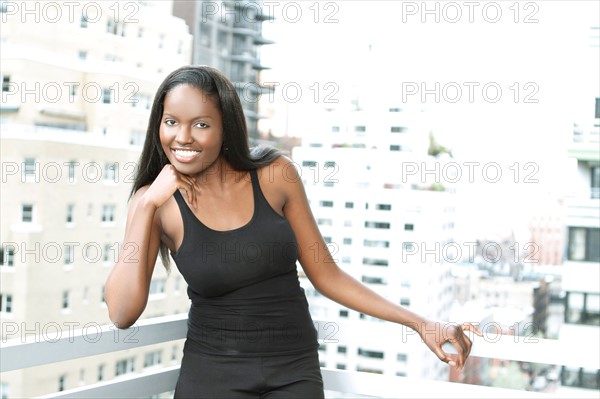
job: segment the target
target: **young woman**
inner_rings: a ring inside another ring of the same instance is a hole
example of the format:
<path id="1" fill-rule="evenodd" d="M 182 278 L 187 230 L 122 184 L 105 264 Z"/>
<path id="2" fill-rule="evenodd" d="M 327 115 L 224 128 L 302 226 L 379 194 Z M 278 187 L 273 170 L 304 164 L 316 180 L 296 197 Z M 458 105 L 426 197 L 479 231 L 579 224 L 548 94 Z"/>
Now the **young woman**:
<path id="1" fill-rule="evenodd" d="M 169 251 L 187 283 L 191 305 L 188 322 L 188 332 L 175 397 L 198 397 L 256 398 L 277 397 L 318 398 L 324 395 L 318 359 L 316 334 L 296 269 L 296 260 L 319 292 L 347 307 L 376 317 L 409 326 L 419 333 L 425 343 L 441 360 L 459 368 L 463 367 L 473 345 L 462 329 L 480 334 L 469 322 L 461 326 L 428 320 L 385 299 L 352 278 L 337 266 L 328 251 L 320 251 L 322 258 L 315 257 L 314 245 L 326 246 L 311 212 L 302 183 L 292 162 L 272 148 L 250 151 L 242 105 L 231 82 L 215 68 L 188 65 L 171 73 L 160 86 L 154 100 L 138 175 L 134 184 L 121 256 L 106 282 L 105 297 L 111 320 L 120 328 L 127 328 L 137 320 L 146 306 L 152 273 L 159 251 L 165 266 L 169 263 Z M 455 357 L 444 353 L 440 345 L 449 340 L 459 352 Z"/>

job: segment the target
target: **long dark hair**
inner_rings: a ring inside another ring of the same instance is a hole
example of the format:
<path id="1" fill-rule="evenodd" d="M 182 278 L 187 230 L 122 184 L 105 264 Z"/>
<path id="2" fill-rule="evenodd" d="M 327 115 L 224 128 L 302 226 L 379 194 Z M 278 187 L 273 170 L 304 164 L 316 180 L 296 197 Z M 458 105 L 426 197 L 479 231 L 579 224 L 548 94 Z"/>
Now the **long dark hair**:
<path id="1" fill-rule="evenodd" d="M 247 128 L 241 103 L 235 88 L 229 79 L 217 69 L 206 66 L 184 66 L 170 73 L 160 85 L 154 99 L 150 115 L 144 146 L 138 162 L 137 172 L 130 197 L 142 187 L 152 183 L 165 165 L 169 163 L 160 143 L 159 129 L 163 113 L 165 96 L 171 90 L 180 85 L 190 85 L 198 89 L 210 99 L 214 100 L 222 115 L 223 137 L 223 145 L 228 150 L 221 153 L 233 168 L 241 171 L 254 170 L 271 163 L 283 153 L 275 148 L 261 146 L 249 149 Z M 161 241 L 160 250 L 161 259 L 167 270 L 170 264 L 168 247 Z"/>

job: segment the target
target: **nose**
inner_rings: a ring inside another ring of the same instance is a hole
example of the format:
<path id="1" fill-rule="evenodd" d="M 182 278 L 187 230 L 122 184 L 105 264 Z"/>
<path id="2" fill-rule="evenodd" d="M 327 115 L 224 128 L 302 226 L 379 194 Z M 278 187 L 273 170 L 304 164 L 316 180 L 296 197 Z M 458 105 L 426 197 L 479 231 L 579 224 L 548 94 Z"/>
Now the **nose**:
<path id="1" fill-rule="evenodd" d="M 190 144 L 193 140 L 191 132 L 191 127 L 186 125 L 181 125 L 180 129 L 178 129 L 177 134 L 175 138 L 178 144 Z"/>

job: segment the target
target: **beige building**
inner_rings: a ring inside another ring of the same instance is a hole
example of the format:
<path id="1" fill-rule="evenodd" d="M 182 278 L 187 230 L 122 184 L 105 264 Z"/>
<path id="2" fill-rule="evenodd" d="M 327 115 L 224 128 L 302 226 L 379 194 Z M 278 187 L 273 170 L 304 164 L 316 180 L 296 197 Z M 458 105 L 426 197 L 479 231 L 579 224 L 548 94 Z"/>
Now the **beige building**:
<path id="1" fill-rule="evenodd" d="M 119 251 L 124 232 L 128 198 L 145 132 L 153 95 L 162 79 L 173 69 L 190 63 L 192 38 L 184 21 L 171 15 L 171 1 L 155 2 L 9 2 L 2 7 L 1 53 L 2 99 L 0 106 L 0 142 L 2 163 L 0 273 L 0 312 L 2 341 L 33 339 L 50 341 L 81 328 L 91 331 L 110 323 L 103 299 L 103 285 Z M 111 379 L 120 375 L 179 363 L 183 343 L 176 342 L 5 373 L 0 376 L 0 398 L 32 397 Z M 151 294 L 143 318 L 186 312 L 188 307 L 185 283 L 174 267 L 169 276 L 159 263 L 151 285 Z M 115 339 L 124 340 L 129 334 L 115 331 Z"/>

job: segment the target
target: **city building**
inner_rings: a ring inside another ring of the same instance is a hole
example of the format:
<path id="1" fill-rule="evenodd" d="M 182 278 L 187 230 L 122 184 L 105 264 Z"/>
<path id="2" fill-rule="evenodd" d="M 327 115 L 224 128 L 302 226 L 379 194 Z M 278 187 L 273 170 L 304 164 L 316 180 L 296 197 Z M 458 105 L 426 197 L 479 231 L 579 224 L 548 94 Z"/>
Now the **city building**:
<path id="1" fill-rule="evenodd" d="M 600 339 L 600 219 L 599 215 L 600 203 L 600 133 L 600 99 L 596 98 L 595 118 L 590 122 L 575 127 L 573 134 L 573 141 L 568 149 L 568 155 L 576 160 L 576 169 L 572 181 L 572 196 L 566 199 L 566 238 L 567 244 L 563 275 L 562 288 L 565 293 L 565 305 L 564 324 L 560 331 L 560 339 L 583 344 L 589 340 L 597 343 Z M 563 386 L 585 389 L 600 390 L 600 370 L 594 369 L 562 367 L 561 382 Z"/>
<path id="2" fill-rule="evenodd" d="M 316 221 L 332 256 L 345 271 L 391 301 L 432 319 L 447 321 L 452 300 L 452 282 L 444 245 L 452 240 L 454 203 L 454 189 L 430 181 L 431 176 L 423 176 L 415 170 L 427 167 L 428 171 L 436 167 L 436 160 L 427 157 L 428 132 L 423 126 L 420 116 L 396 107 L 384 107 L 356 111 L 340 109 L 332 111 L 321 129 L 304 138 L 302 146 L 293 149 L 292 158 L 301 174 Z M 314 318 L 329 321 L 340 328 L 353 328 L 364 333 L 360 343 L 326 342 L 320 348 L 321 366 L 330 368 L 441 380 L 448 380 L 448 368 L 424 345 L 409 345 L 402 337 L 410 332 L 405 327 L 395 340 L 370 339 L 372 334 L 387 326 L 379 320 L 350 310 L 320 295 L 306 278 L 301 278 Z M 321 256 L 322 248 L 315 247 L 315 256 Z"/>
<path id="3" fill-rule="evenodd" d="M 2 2 L 1 50 L 2 101 L 0 107 L 0 140 L 2 167 L 0 270 L 0 314 L 2 341 L 31 339 L 52 341 L 78 330 L 100 331 L 101 326 L 110 324 L 103 296 L 103 285 L 121 249 L 129 197 L 154 94 L 159 84 L 169 72 L 190 62 L 192 38 L 184 21 L 171 15 L 171 2 Z M 181 341 L 4 373 L 0 378 L 2 397 L 33 397 L 112 379 L 130 373 L 179 364 L 182 348 Z M 168 275 L 159 261 L 152 281 L 148 305 L 142 318 L 185 312 L 189 305 L 184 282 L 175 267 Z M 115 340 L 135 339 L 135 327 L 125 331 L 112 328 Z"/>
<path id="4" fill-rule="evenodd" d="M 173 7 L 173 14 L 185 20 L 190 28 L 194 38 L 193 49 L 193 63 L 215 67 L 224 73 L 234 84 L 239 95 L 245 113 L 249 136 L 251 140 L 259 139 L 258 120 L 262 117 L 259 113 L 259 101 L 262 95 L 272 92 L 273 88 L 262 85 L 260 78 L 260 71 L 268 68 L 260 62 L 260 46 L 274 43 L 262 36 L 262 23 L 275 17 L 263 6 L 263 2 L 254 0 L 218 1 L 201 0 L 197 1 L 175 0 Z"/>

